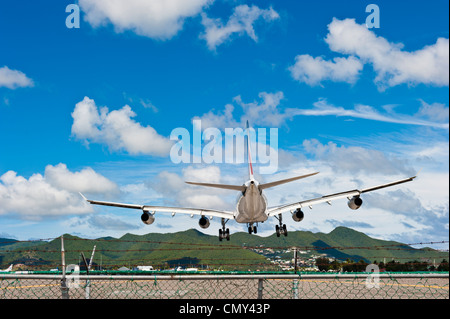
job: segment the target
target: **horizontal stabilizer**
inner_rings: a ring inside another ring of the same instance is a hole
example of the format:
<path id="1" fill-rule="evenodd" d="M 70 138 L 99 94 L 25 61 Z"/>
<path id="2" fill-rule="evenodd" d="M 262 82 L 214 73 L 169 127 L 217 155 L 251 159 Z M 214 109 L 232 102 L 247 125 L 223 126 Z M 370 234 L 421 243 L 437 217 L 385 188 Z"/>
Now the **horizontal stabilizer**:
<path id="1" fill-rule="evenodd" d="M 217 184 L 206 183 L 190 182 L 184 182 L 188 184 L 195 185 L 209 187 L 224 189 L 234 190 L 244 192 L 246 188 L 244 185 L 235 185 Z"/>
<path id="2" fill-rule="evenodd" d="M 319 173 L 320 172 L 317 172 L 309 174 L 300 176 L 299 176 L 287 179 L 271 182 L 263 184 L 260 184 L 259 187 L 261 189 L 265 189 L 279 185 L 297 180 L 315 175 Z"/>

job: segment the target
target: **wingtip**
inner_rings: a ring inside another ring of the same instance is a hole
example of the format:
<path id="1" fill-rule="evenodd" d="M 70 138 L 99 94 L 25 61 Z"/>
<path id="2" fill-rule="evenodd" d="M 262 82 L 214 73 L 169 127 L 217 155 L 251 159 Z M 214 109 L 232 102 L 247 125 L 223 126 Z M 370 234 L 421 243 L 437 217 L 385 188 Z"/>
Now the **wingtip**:
<path id="1" fill-rule="evenodd" d="M 80 196 L 86 201 L 88 201 L 88 199 L 80 192 L 79 191 Z"/>
<path id="2" fill-rule="evenodd" d="M 420 173 L 422 170 L 422 168 L 420 169 L 419 170 L 416 174 L 416 175 L 411 178 L 413 179 L 417 178 Z"/>

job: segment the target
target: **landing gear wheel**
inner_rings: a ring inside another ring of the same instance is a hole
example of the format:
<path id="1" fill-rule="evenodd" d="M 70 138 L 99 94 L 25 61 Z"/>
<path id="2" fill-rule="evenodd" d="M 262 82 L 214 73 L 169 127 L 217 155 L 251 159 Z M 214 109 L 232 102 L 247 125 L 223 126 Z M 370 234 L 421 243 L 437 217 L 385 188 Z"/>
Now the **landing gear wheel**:
<path id="1" fill-rule="evenodd" d="M 250 234 L 254 233 L 255 235 L 257 232 L 257 226 L 255 225 L 252 224 L 254 223 L 249 223 L 247 224 L 248 226 L 248 233 Z"/>
<path id="2" fill-rule="evenodd" d="M 222 229 L 219 229 L 219 241 L 223 241 L 221 240 L 226 239 L 228 242 L 230 239 L 230 232 L 228 228 L 225 229 L 225 225 L 228 220 L 225 220 L 223 217 L 222 219 Z"/>
<path id="3" fill-rule="evenodd" d="M 287 231 L 286 224 L 282 224 L 282 216 L 280 213 L 277 218 L 279 221 L 279 225 L 275 225 L 276 231 L 277 238 L 278 236 L 279 238 L 282 233 L 286 238 L 287 234 Z"/>

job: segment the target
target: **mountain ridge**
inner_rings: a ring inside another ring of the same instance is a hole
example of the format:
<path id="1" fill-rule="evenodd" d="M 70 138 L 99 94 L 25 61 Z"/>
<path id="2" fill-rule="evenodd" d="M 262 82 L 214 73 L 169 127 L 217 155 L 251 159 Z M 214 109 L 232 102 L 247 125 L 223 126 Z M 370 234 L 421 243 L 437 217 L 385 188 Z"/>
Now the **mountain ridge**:
<path id="1" fill-rule="evenodd" d="M 324 254 L 328 257 L 343 261 L 347 260 L 372 262 L 385 259 L 390 260 L 395 259 L 404 262 L 422 259 L 448 259 L 448 254 L 428 248 L 417 249 L 399 242 L 376 239 L 350 228 L 340 226 L 328 233 L 304 231 L 293 231 L 286 237 L 278 237 L 274 234 L 266 237 L 240 232 L 232 234 L 230 241 L 219 242 L 217 236 L 208 235 L 196 229 L 190 229 L 174 233 L 150 233 L 139 235 L 128 233 L 118 238 L 108 236 L 95 239 L 86 239 L 68 234 L 63 234 L 66 259 L 66 264 L 74 263 L 78 264 L 81 251 L 86 257 L 90 257 L 94 245 L 96 245 L 96 253 L 94 260 L 97 264 L 101 262 L 105 265 L 132 265 L 145 264 L 173 266 L 179 264 L 192 264 L 221 266 L 226 265 L 230 269 L 247 269 L 255 265 L 259 267 L 273 267 L 271 261 L 257 251 L 268 249 L 288 251 L 295 247 L 301 250 L 308 250 L 316 255 Z M 0 239 L 3 244 L 0 248 L 0 265 L 7 265 L 11 263 L 42 267 L 57 267 L 61 262 L 61 238 L 56 238 L 50 241 L 24 242 Z"/>

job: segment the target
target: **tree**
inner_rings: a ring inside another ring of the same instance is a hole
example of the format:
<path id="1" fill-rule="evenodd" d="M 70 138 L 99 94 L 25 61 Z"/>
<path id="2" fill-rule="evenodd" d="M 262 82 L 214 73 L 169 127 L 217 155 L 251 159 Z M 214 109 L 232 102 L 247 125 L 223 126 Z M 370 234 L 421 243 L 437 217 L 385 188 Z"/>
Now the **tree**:
<path id="1" fill-rule="evenodd" d="M 448 273 L 449 269 L 449 264 L 447 260 L 445 259 L 444 258 L 438 267 L 437 270 L 440 271 L 447 271 Z"/>
<path id="2" fill-rule="evenodd" d="M 339 271 L 341 267 L 341 264 L 336 260 L 334 260 L 334 261 L 330 263 L 330 268 L 334 271 Z"/>
<path id="3" fill-rule="evenodd" d="M 351 272 L 355 271 L 354 264 L 355 264 L 353 260 L 349 259 L 348 259 L 344 262 L 343 267 L 343 271 L 346 272 Z"/>
<path id="4" fill-rule="evenodd" d="M 324 257 L 320 257 L 316 259 L 316 266 L 318 267 L 319 271 L 327 271 L 331 268 L 330 263 L 328 259 L 329 258 Z"/>
<path id="5" fill-rule="evenodd" d="M 365 261 L 361 259 L 356 265 L 356 271 L 359 272 L 364 272 L 366 269 L 368 265 L 369 264 L 365 262 Z"/>

